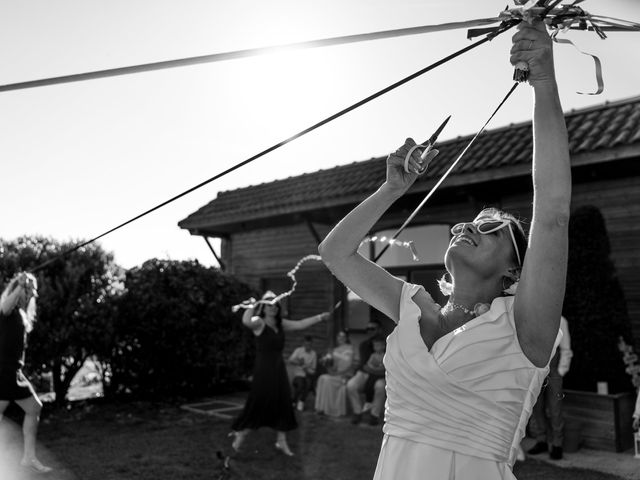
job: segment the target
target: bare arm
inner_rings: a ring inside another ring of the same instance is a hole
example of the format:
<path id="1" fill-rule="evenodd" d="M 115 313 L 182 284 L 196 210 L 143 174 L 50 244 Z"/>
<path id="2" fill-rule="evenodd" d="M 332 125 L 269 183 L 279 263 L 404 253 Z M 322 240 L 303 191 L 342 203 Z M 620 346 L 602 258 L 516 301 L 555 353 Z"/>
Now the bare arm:
<path id="1" fill-rule="evenodd" d="M 571 175 L 567 133 L 553 67 L 552 43 L 543 24 L 538 21 L 532 26 L 523 22 L 513 39 L 512 64 L 522 59 L 530 65 L 530 80 L 534 93 L 533 131 L 534 147 L 532 172 L 534 192 L 532 221 L 528 248 L 515 301 L 515 321 L 519 341 L 526 356 L 537 366 L 543 367 L 549 360 L 558 331 L 565 291 L 568 249 L 568 228 L 571 193 Z"/>
<path id="2" fill-rule="evenodd" d="M 11 313 L 16 306 L 19 299 L 23 292 L 26 277 L 19 275 L 12 280 L 7 286 L 6 288 L 10 293 L 7 294 L 3 300 L 2 304 L 0 306 L 0 311 L 5 315 Z"/>
<path id="3" fill-rule="evenodd" d="M 264 322 L 261 317 L 254 315 L 255 309 L 255 303 L 254 306 L 250 308 L 244 310 L 242 321 L 243 325 L 248 328 L 252 330 L 254 334 L 259 335 L 264 327 Z"/>
<path id="4" fill-rule="evenodd" d="M 389 274 L 386 270 L 358 254 L 357 250 L 361 242 L 382 215 L 397 199 L 401 197 L 417 178 L 417 173 L 406 174 L 403 167 L 404 157 L 415 142 L 408 138 L 404 145 L 395 153 L 390 155 L 387 161 L 387 180 L 378 190 L 359 205 L 338 223 L 319 246 L 319 252 L 325 264 L 339 280 L 369 304 L 397 322 L 399 315 L 399 303 L 403 281 Z M 420 157 L 417 149 L 412 155 L 411 165 L 414 172 L 420 168 L 418 164 Z"/>
<path id="5" fill-rule="evenodd" d="M 283 330 L 288 331 L 298 331 L 303 330 L 311 326 L 323 321 L 327 320 L 330 316 L 329 312 L 324 312 L 324 313 L 303 319 L 295 321 L 284 319 L 282 320 L 282 324 Z"/>

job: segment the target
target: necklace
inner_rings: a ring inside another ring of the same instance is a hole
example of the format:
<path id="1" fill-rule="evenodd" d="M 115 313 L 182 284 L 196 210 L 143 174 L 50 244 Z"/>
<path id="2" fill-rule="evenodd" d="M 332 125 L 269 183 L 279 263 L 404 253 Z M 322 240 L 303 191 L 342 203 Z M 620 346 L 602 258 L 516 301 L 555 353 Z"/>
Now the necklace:
<path id="1" fill-rule="evenodd" d="M 462 305 L 449 301 L 445 305 L 441 310 L 441 313 L 444 314 L 446 313 L 457 309 L 469 315 L 473 315 L 475 318 L 476 314 L 475 311 L 468 308 Z"/>

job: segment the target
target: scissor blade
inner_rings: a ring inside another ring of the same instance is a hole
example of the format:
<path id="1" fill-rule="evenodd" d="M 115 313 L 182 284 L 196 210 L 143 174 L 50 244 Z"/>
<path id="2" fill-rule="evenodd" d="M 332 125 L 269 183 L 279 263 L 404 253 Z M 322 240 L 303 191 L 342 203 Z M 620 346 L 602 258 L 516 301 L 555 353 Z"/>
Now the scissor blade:
<path id="1" fill-rule="evenodd" d="M 429 139 L 428 141 L 431 146 L 433 146 L 437 140 L 438 137 L 452 116 L 450 114 L 442 123 L 435 132 Z"/>

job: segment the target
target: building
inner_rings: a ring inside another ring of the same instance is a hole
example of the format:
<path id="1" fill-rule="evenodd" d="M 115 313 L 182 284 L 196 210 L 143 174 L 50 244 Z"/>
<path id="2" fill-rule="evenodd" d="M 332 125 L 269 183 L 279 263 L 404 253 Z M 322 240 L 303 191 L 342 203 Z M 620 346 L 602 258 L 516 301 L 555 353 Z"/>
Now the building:
<path id="1" fill-rule="evenodd" d="M 303 256 L 317 253 L 317 245 L 336 222 L 382 183 L 385 176 L 385 157 L 368 160 L 258 185 L 220 193 L 214 200 L 178 223 L 194 235 L 222 238 L 221 260 L 227 270 L 260 290 L 271 289 L 278 293 L 289 289 L 291 282 L 286 275 Z M 573 208 L 585 205 L 597 205 L 605 218 L 611 243 L 612 255 L 625 295 L 635 338 L 640 338 L 640 96 L 566 113 L 569 134 L 573 180 Z M 413 261 L 407 249 L 396 247 L 388 250 L 379 261 L 395 274 L 424 285 L 434 298 L 442 300 L 434 281 L 443 274 L 442 256 L 449 240 L 449 227 L 459 221 L 471 219 L 484 206 L 497 206 L 527 219 L 531 218 L 531 165 L 532 135 L 530 121 L 486 132 L 481 136 L 456 169 L 400 238 L 406 240 L 413 239 L 418 249 L 419 261 Z M 336 329 L 345 327 L 357 334 L 363 331 L 369 316 L 378 314 L 363 307 L 354 295 L 346 291 L 320 262 L 306 262 L 297 274 L 298 286 L 287 307 L 290 318 L 299 318 L 330 309 L 339 299 L 343 302 L 332 325 L 315 327 L 315 334 L 330 342 Z M 416 182 L 410 191 L 382 217 L 371 234 L 384 235 L 399 227 L 450 165 L 471 138 L 465 137 L 439 143 L 440 153 L 427 174 Z M 361 248 L 364 253 L 374 255 L 381 244 L 367 243 Z M 420 251 L 427 240 L 432 247 L 429 251 Z"/>

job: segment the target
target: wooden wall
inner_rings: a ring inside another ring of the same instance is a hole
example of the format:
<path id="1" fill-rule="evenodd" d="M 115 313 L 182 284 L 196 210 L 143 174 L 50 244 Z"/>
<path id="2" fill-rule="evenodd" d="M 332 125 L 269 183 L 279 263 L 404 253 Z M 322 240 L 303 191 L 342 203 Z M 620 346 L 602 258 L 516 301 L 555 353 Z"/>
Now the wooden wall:
<path id="1" fill-rule="evenodd" d="M 632 176 L 625 178 L 574 184 L 572 192 L 572 210 L 589 204 L 599 208 L 605 220 L 611 247 L 611 258 L 614 263 L 625 297 L 635 339 L 640 345 L 640 176 Z M 529 219 L 531 218 L 531 194 L 527 192 L 520 195 L 513 195 L 503 199 L 503 207 L 508 211 L 516 211 Z"/>
<path id="2" fill-rule="evenodd" d="M 609 395 L 600 395 L 596 393 L 566 390 L 563 404 L 565 423 L 578 423 L 582 446 L 594 449 L 621 452 L 633 447 L 633 432 L 631 426 L 631 421 L 635 400 L 632 394 L 628 393 Z"/>

